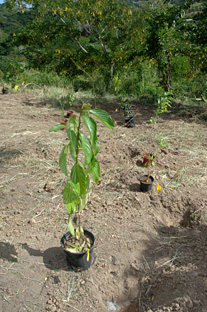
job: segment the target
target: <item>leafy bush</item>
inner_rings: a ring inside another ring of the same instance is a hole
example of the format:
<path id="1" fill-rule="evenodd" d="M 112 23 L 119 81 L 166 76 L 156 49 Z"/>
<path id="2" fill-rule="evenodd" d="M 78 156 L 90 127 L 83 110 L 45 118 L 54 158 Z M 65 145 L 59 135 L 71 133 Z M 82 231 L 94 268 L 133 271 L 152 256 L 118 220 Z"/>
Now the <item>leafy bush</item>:
<path id="1" fill-rule="evenodd" d="M 183 97 L 188 98 L 192 100 L 194 98 L 201 98 L 202 95 L 206 100 L 207 96 L 207 74 L 205 75 L 200 72 L 196 72 L 198 73 L 194 73 L 191 77 L 187 77 L 180 80 L 176 82 L 173 82 L 172 86 L 174 91 L 174 95 L 178 98 L 182 98 Z"/>
<path id="2" fill-rule="evenodd" d="M 84 75 L 79 75 L 81 76 L 77 76 L 73 81 L 73 87 L 75 92 L 80 91 L 78 90 L 82 91 L 86 91 L 92 89 L 92 86 L 91 82 L 88 77 Z"/>
<path id="3" fill-rule="evenodd" d="M 160 79 L 158 73 L 157 66 L 151 62 L 146 60 L 139 64 L 137 68 L 129 68 L 121 73 L 118 74 L 119 79 L 118 82 L 118 87 L 116 82 L 112 83 L 112 87 L 116 93 L 126 96 L 132 96 L 139 97 L 146 96 L 154 99 L 161 93 L 163 93 L 163 89 L 160 85 Z M 117 76 L 115 76 L 114 80 L 117 80 Z"/>
<path id="4" fill-rule="evenodd" d="M 93 94 L 98 95 L 102 95 L 105 93 L 106 89 L 106 85 L 104 77 L 100 72 L 96 71 L 97 72 L 93 72 L 90 76 L 82 75 L 76 77 L 73 81 L 73 87 L 75 91 L 75 92 L 80 91 L 87 91 L 91 90 Z"/>
<path id="5" fill-rule="evenodd" d="M 91 77 L 90 79 L 93 90 L 93 93 L 96 95 L 103 95 L 106 91 L 106 85 L 104 77 L 101 73 L 96 71 L 97 72 L 92 73 Z"/>
<path id="6" fill-rule="evenodd" d="M 66 76 L 62 75 L 58 75 L 56 72 L 52 71 L 49 72 L 45 71 L 39 71 L 32 69 L 27 72 L 27 83 L 32 83 L 38 85 L 54 86 L 59 87 L 67 87 L 70 82 L 68 78 Z"/>

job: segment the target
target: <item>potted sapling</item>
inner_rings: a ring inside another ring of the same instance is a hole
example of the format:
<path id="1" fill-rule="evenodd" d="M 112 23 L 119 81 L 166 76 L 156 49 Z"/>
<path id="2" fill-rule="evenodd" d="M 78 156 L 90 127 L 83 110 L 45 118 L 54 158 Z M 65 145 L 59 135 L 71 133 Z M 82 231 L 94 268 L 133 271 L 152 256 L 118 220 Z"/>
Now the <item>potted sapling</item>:
<path id="1" fill-rule="evenodd" d="M 5 82 L 4 84 L 3 77 L 3 73 L 4 72 L 0 71 L 0 79 L 2 86 L 2 94 L 8 94 L 9 90 L 6 84 Z"/>
<path id="2" fill-rule="evenodd" d="M 66 128 L 66 133 L 69 141 L 62 149 L 59 158 L 59 165 L 62 172 L 69 178 L 63 192 L 63 198 L 65 206 L 68 212 L 68 231 L 61 239 L 61 245 L 65 252 L 68 265 L 76 270 L 85 270 L 91 267 L 93 251 L 95 240 L 94 234 L 83 227 L 81 220 L 81 215 L 86 205 L 88 200 L 91 182 L 91 178 L 96 183 L 98 183 L 100 175 L 100 166 L 96 157 L 100 149 L 100 145 L 97 133 L 97 123 L 90 115 L 94 116 L 101 121 L 104 125 L 110 129 L 113 129 L 114 123 L 109 114 L 105 111 L 100 109 L 92 108 L 90 104 L 83 104 L 81 108 L 79 116 L 74 115 L 69 118 L 66 126 L 61 124 L 54 126 L 49 130 L 50 132 Z M 75 213 L 77 217 L 77 225 L 74 227 L 72 218 Z M 70 172 L 68 171 L 67 160 L 70 155 Z M 88 135 L 84 135 L 83 128 L 87 129 Z M 71 164 L 71 160 L 73 161 L 73 165 Z"/>
<path id="3" fill-rule="evenodd" d="M 128 99 L 124 100 L 122 100 L 120 107 L 120 109 L 123 113 L 124 118 L 126 125 L 126 127 L 130 128 L 135 127 L 135 120 L 133 115 L 131 106 L 128 101 Z"/>
<path id="4" fill-rule="evenodd" d="M 151 172 L 151 169 L 155 164 L 154 160 L 156 156 L 157 158 L 158 156 L 151 153 L 146 153 L 144 156 L 144 164 L 146 168 L 147 166 L 147 173 L 146 175 L 142 175 L 139 179 L 140 183 L 140 190 L 143 192 L 147 192 L 151 190 L 153 185 L 154 179 Z"/>

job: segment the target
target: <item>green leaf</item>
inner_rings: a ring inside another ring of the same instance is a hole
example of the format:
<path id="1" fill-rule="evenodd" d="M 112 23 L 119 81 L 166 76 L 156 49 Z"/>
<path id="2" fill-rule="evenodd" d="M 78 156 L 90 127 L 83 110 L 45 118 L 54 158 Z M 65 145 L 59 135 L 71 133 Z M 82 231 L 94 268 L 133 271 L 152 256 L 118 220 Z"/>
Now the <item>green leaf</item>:
<path id="1" fill-rule="evenodd" d="M 59 165 L 62 172 L 67 176 L 68 176 L 67 169 L 67 157 L 68 149 L 69 145 L 65 145 L 62 150 L 59 157 Z"/>
<path id="2" fill-rule="evenodd" d="M 85 115 L 82 115 L 82 118 L 85 124 L 88 129 L 90 136 L 90 137 L 92 144 L 93 144 L 97 136 L 97 125 L 95 120 L 89 116 Z"/>
<path id="3" fill-rule="evenodd" d="M 68 227 L 69 231 L 73 237 L 74 235 L 75 237 L 75 232 L 72 222 L 71 214 L 70 216 L 69 214 L 68 219 Z"/>
<path id="4" fill-rule="evenodd" d="M 93 177 L 93 181 L 96 183 L 98 183 L 100 175 L 100 166 L 98 160 L 94 157 L 92 160 L 91 164 L 91 168 Z"/>
<path id="5" fill-rule="evenodd" d="M 71 247 L 76 249 L 81 252 L 82 250 L 81 245 L 80 247 L 74 244 L 70 244 Z M 84 243 L 85 245 L 85 242 Z"/>
<path id="6" fill-rule="evenodd" d="M 100 149 L 100 143 L 98 137 L 95 138 L 97 139 L 95 139 L 93 145 L 94 155 L 95 157 L 98 153 Z"/>
<path id="7" fill-rule="evenodd" d="M 85 135 L 81 133 L 80 136 L 81 141 L 83 150 L 84 151 L 85 159 L 84 166 L 86 166 L 90 163 L 93 156 L 93 153 L 91 143 L 90 141 Z"/>
<path id="8" fill-rule="evenodd" d="M 105 111 L 100 109 L 94 108 L 95 109 L 90 109 L 89 112 L 95 116 L 97 118 L 106 126 L 110 129 L 113 129 L 114 127 L 114 123 L 110 115 Z"/>
<path id="9" fill-rule="evenodd" d="M 65 187 L 63 193 L 63 198 L 65 203 L 66 209 L 70 212 L 68 213 L 72 214 L 76 211 L 77 207 L 79 204 L 80 198 L 79 200 L 80 195 L 79 193 L 76 185 L 71 182 L 73 181 L 68 181 L 68 182 Z"/>
<path id="10" fill-rule="evenodd" d="M 73 160 L 76 161 L 76 154 L 78 142 L 77 137 L 74 131 L 72 130 L 68 130 L 68 134 L 70 141 L 70 153 Z"/>
<path id="11" fill-rule="evenodd" d="M 78 130 L 78 116 L 74 115 L 72 116 L 68 119 L 68 120 L 66 128 L 66 132 L 69 139 L 70 139 L 70 130 L 74 132 L 77 136 Z"/>
<path id="12" fill-rule="evenodd" d="M 83 210 L 87 203 L 89 195 L 90 181 L 89 175 L 88 177 L 87 175 L 86 182 L 86 189 L 85 193 L 80 196 L 79 212 L 79 213 Z"/>
<path id="13" fill-rule="evenodd" d="M 50 128 L 49 132 L 51 132 L 63 129 L 67 126 L 61 124 L 57 124 L 59 125 L 56 125 Z"/>
<path id="14" fill-rule="evenodd" d="M 77 163 L 72 167 L 70 177 L 71 181 L 75 184 L 77 189 L 78 189 L 80 194 L 83 194 L 85 192 L 86 188 L 86 174 L 84 169 L 80 163 Z"/>
<path id="15" fill-rule="evenodd" d="M 97 136 L 97 124 L 95 120 L 89 116 L 83 115 L 82 117 L 84 122 L 88 129 L 90 136 L 90 138 L 93 150 L 94 155 L 97 155 L 100 149 L 100 144 L 99 140 Z"/>

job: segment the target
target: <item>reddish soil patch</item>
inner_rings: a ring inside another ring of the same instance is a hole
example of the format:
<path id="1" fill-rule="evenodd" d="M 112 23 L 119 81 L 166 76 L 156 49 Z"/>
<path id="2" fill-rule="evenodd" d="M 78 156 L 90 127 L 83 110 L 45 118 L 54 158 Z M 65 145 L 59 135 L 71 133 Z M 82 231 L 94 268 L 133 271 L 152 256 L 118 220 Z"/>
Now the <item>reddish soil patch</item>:
<path id="1" fill-rule="evenodd" d="M 152 191 L 145 193 L 140 192 L 139 177 L 147 172 L 142 163 L 144 154 L 153 149 L 150 139 L 152 130 L 148 122 L 153 113 L 151 107 L 138 103 L 134 103 L 134 111 L 136 122 L 135 128 L 126 128 L 121 113 L 115 113 L 116 105 L 103 103 L 100 107 L 109 111 L 117 124 L 113 131 L 106 129 L 100 123 L 98 132 L 101 144 L 101 151 L 98 157 L 101 165 L 101 178 L 98 185 L 94 185 L 89 202 L 82 216 L 84 227 L 93 232 L 96 238 L 94 253 L 94 263 L 88 271 L 74 272 L 67 267 L 64 253 L 60 248 L 60 239 L 67 230 L 67 213 L 62 201 L 62 191 L 67 180 L 59 170 L 58 159 L 60 151 L 67 140 L 65 130 L 49 134 L 49 128 L 60 122 L 60 111 L 43 104 L 31 94 L 9 94 L 0 96 L 1 111 L 0 122 L 1 139 L 0 144 L 0 200 L 1 230 L 0 253 L 0 311 L 7 312 L 79 311 L 102 312 L 111 311 L 134 312 L 166 311 L 207 312 L 207 189 L 206 185 L 207 177 L 206 161 L 207 157 L 207 130 L 206 123 L 202 123 L 197 109 L 195 115 L 192 107 L 177 106 L 168 114 L 164 115 L 159 122 L 158 129 L 169 141 L 169 146 L 158 150 L 161 156 L 157 159 L 152 174 L 155 180 Z M 156 189 L 158 182 L 162 189 L 158 193 Z M 73 111 L 77 114 L 77 109 L 73 107 Z"/>

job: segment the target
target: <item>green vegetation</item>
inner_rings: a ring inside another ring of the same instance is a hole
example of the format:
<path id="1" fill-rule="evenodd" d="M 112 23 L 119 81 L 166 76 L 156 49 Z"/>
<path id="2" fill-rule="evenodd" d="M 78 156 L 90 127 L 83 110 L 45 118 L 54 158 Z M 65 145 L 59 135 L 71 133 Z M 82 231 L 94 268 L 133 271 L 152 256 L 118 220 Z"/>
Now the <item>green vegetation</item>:
<path id="1" fill-rule="evenodd" d="M 0 16 L 0 34 L 2 34 L 0 44 L 0 67 L 9 84 L 21 86 L 48 85 L 60 84 L 62 88 L 69 84 L 75 92 L 91 90 L 94 95 L 102 96 L 106 93 L 117 95 L 117 86 L 122 97 L 133 97 L 156 102 L 160 94 L 173 90 L 174 97 L 182 99 L 187 98 L 204 101 L 207 95 L 207 66 L 205 61 L 207 56 L 207 37 L 206 33 L 207 19 L 207 3 L 203 1 L 182 0 L 172 1 L 157 0 L 152 2 L 148 1 L 106 0 L 88 1 L 53 1 L 29 0 L 24 3 L 21 1 L 6 0 L 4 5 L 0 5 L 2 9 Z M 29 10 L 25 3 L 32 5 Z"/>

